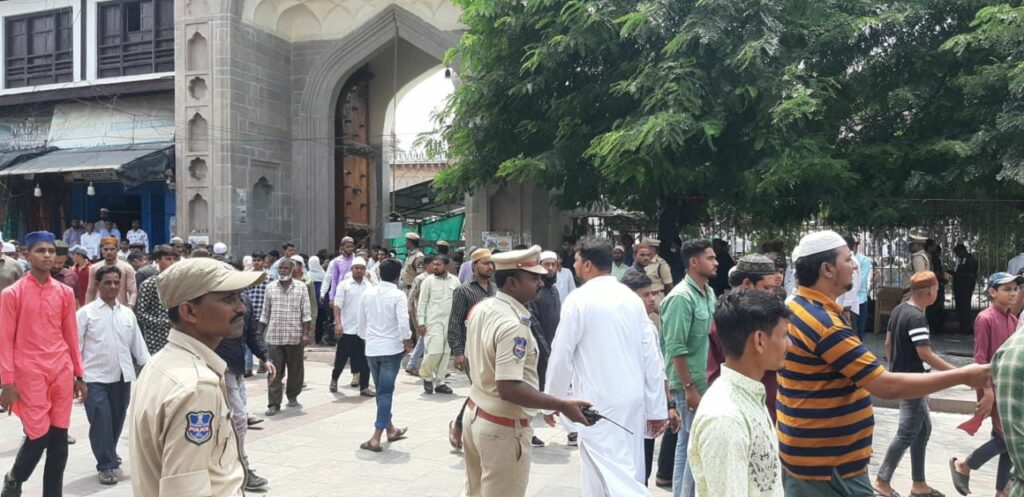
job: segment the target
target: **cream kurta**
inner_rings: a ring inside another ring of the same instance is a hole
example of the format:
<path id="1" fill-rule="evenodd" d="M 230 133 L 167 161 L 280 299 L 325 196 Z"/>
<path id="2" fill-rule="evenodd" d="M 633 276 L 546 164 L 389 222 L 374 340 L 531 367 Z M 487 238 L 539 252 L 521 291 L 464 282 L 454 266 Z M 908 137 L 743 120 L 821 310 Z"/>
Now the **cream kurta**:
<path id="1" fill-rule="evenodd" d="M 447 330 L 451 313 L 454 291 L 460 284 L 458 278 L 446 272 L 441 276 L 431 275 L 424 278 L 420 285 L 416 312 L 419 324 L 426 327 L 426 333 L 424 337 L 424 359 L 420 367 L 420 375 L 424 380 L 431 381 L 437 386 L 445 384 L 445 376 L 451 349 L 448 344 L 447 337 Z"/>
<path id="2" fill-rule="evenodd" d="M 584 497 L 609 495 L 619 497 L 651 495 L 644 484 L 644 439 L 647 420 L 667 420 L 667 403 L 661 362 L 644 305 L 636 294 L 609 275 L 592 279 L 573 292 L 563 304 L 560 323 L 553 342 L 546 377 L 546 393 L 559 397 L 568 397 L 570 383 L 577 398 L 591 402 L 596 410 L 630 430 L 631 434 L 607 421 L 600 421 L 591 427 L 578 427 L 583 477 L 582 493 Z M 571 429 L 578 429 L 570 422 Z"/>

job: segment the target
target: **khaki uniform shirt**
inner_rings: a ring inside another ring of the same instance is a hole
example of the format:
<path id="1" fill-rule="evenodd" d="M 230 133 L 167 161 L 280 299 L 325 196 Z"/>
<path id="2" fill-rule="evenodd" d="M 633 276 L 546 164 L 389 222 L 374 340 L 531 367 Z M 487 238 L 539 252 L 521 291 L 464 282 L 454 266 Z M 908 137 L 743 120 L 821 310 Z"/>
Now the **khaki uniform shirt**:
<path id="1" fill-rule="evenodd" d="M 483 300 L 471 310 L 467 326 L 467 337 L 465 355 L 470 365 L 471 390 L 470 397 L 480 408 L 491 414 L 514 419 L 531 418 L 536 411 L 501 399 L 497 387 L 497 381 L 512 380 L 525 382 L 534 388 L 538 388 L 538 348 L 530 329 L 530 313 L 523 305 L 507 294 L 498 291 L 495 297 Z"/>
<path id="2" fill-rule="evenodd" d="M 190 336 L 172 328 L 166 346 L 148 362 L 134 385 L 128 423 L 130 435 L 129 450 L 134 494 L 142 496 L 241 496 L 245 470 L 238 451 L 237 440 L 227 402 L 224 376 L 227 365 L 214 351 Z"/>
<path id="3" fill-rule="evenodd" d="M 652 260 L 644 267 L 645 272 L 652 282 L 651 289 L 652 292 L 663 292 L 666 286 L 673 284 L 673 280 L 670 267 L 665 261 L 658 256 L 654 256 Z"/>
<path id="4" fill-rule="evenodd" d="M 929 255 L 925 251 L 921 250 L 911 254 L 908 267 L 908 271 L 911 276 L 919 272 L 926 271 L 931 271 L 931 263 Z"/>
<path id="5" fill-rule="evenodd" d="M 403 269 L 401 283 L 402 283 L 402 287 L 407 289 L 411 287 L 417 275 L 421 274 L 425 271 L 424 256 L 423 252 L 418 249 L 408 255 Z"/>

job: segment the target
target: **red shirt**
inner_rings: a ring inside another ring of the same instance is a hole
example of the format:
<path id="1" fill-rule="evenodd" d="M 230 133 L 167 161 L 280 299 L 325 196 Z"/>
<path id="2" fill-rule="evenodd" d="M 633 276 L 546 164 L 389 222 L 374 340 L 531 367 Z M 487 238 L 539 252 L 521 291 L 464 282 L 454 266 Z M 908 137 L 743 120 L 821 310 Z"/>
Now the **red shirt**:
<path id="1" fill-rule="evenodd" d="M 991 305 L 986 309 L 980 312 L 976 318 L 974 329 L 975 344 L 974 349 L 974 361 L 979 364 L 989 364 L 997 351 L 1010 336 L 1015 332 L 1018 322 L 1018 317 L 1011 312 L 1004 310 L 996 305 Z M 993 425 L 997 431 L 1002 432 L 998 409 L 993 408 L 991 416 Z M 981 394 L 977 395 L 980 401 Z"/>
<path id="2" fill-rule="evenodd" d="M 76 266 L 72 266 L 71 271 L 77 275 L 77 280 L 76 284 L 77 288 L 75 295 L 79 306 L 84 305 L 85 297 L 87 292 L 89 281 L 91 274 L 91 266 L 87 263 L 83 268 L 80 269 Z"/>
<path id="3" fill-rule="evenodd" d="M 27 274 L 0 294 L 0 377 L 5 384 L 15 383 L 19 370 L 46 371 L 70 361 L 75 376 L 84 376 L 78 340 L 75 299 L 72 289 L 49 277 L 41 285 L 32 274 Z"/>

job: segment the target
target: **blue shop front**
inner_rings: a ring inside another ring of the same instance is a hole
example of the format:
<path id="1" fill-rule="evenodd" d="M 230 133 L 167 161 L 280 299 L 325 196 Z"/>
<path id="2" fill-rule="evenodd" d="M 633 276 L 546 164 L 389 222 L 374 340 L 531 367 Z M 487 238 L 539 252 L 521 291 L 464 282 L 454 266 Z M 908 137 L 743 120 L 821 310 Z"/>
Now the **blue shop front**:
<path id="1" fill-rule="evenodd" d="M 72 102 L 55 105 L 46 140 L 31 147 L 5 152 L 6 160 L 0 160 L 0 191 L 3 195 L 3 239 L 16 239 L 31 231 L 46 230 L 61 234 L 75 218 L 94 222 L 99 219 L 101 209 L 109 210 L 109 219 L 116 223 L 123 239 L 134 219 L 140 221 L 141 227 L 148 234 L 151 247 L 168 241 L 174 229 L 175 213 L 173 95 L 157 95 L 142 97 L 123 98 L 113 102 L 86 103 Z"/>

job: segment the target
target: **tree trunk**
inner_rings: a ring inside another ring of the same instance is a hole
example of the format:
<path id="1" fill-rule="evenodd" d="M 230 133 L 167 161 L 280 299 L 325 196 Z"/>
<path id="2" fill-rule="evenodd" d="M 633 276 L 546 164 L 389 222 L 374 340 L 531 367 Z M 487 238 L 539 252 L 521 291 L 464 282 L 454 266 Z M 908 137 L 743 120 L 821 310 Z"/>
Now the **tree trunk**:
<path id="1" fill-rule="evenodd" d="M 680 196 L 666 196 L 661 199 L 659 203 L 658 232 L 658 238 L 662 243 L 658 250 L 659 255 L 664 259 L 668 256 L 672 240 L 679 236 L 681 221 L 685 206 L 685 200 Z"/>

